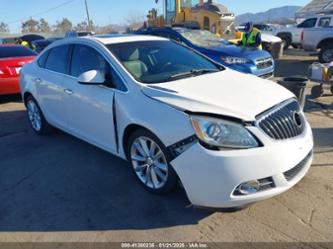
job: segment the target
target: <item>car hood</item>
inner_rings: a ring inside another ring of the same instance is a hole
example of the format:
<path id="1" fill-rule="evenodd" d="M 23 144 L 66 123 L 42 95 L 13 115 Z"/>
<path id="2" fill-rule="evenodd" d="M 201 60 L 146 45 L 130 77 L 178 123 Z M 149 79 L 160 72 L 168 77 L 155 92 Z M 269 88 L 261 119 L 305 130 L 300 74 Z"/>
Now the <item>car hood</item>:
<path id="1" fill-rule="evenodd" d="M 146 85 L 142 88 L 143 93 L 147 96 L 182 110 L 197 113 L 207 113 L 227 116 L 237 118 L 246 121 L 253 121 L 257 115 L 285 100 L 294 97 L 292 93 L 272 81 L 262 79 L 256 76 L 239 73 L 233 70 L 227 69 L 221 72 L 203 75 L 179 80 L 171 82 Z"/>
<path id="2" fill-rule="evenodd" d="M 271 56 L 267 51 L 261 50 L 254 48 L 244 48 L 232 45 L 228 45 L 230 46 L 225 46 L 209 48 L 210 51 L 216 53 L 220 53 L 229 56 L 245 58 L 254 61 L 258 60 L 256 59 L 270 58 Z"/>
<path id="3" fill-rule="evenodd" d="M 278 37 L 270 34 L 264 33 L 262 33 L 262 37 L 261 37 L 263 42 L 270 43 L 277 43 L 282 42 L 281 38 Z"/>

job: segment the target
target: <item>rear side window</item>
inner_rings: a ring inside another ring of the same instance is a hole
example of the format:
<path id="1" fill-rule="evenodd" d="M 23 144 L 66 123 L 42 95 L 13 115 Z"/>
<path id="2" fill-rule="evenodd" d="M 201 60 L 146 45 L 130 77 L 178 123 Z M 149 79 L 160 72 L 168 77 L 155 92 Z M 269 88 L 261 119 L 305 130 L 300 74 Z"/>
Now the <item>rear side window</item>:
<path id="1" fill-rule="evenodd" d="M 45 63 L 45 68 L 56 72 L 66 74 L 67 72 L 68 63 L 69 47 L 68 45 L 63 45 L 61 46 L 55 47 L 51 49 L 48 55 L 47 59 Z"/>
<path id="2" fill-rule="evenodd" d="M 323 17 L 325 18 L 321 18 L 318 25 L 320 27 L 330 27 L 331 19 L 330 17 Z"/>
<path id="3" fill-rule="evenodd" d="M 30 49 L 26 47 L 22 46 L 1 46 L 0 49 L 0 58 L 19 57 L 32 56 L 36 56 L 36 53 Z"/>

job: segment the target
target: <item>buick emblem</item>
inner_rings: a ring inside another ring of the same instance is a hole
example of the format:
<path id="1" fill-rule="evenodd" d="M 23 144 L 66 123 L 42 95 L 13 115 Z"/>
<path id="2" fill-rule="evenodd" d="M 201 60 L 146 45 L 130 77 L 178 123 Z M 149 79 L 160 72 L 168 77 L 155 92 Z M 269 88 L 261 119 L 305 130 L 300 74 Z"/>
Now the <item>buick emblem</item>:
<path id="1" fill-rule="evenodd" d="M 302 127 L 303 122 L 300 114 L 301 113 L 295 112 L 293 114 L 293 120 L 296 126 L 298 127 Z"/>

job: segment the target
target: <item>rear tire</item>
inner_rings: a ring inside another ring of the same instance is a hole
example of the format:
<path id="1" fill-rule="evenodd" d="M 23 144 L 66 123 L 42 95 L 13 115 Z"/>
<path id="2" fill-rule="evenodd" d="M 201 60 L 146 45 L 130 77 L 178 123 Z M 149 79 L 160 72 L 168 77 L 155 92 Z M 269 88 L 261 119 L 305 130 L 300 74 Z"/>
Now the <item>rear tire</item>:
<path id="1" fill-rule="evenodd" d="M 330 89 L 330 90 L 333 95 L 333 84 Z"/>
<path id="2" fill-rule="evenodd" d="M 132 166 L 133 171 L 136 177 L 147 191 L 157 194 L 167 194 L 174 190 L 177 185 L 178 177 L 172 166 L 170 164 L 170 156 L 168 150 L 163 144 L 155 135 L 148 131 L 143 129 L 139 129 L 129 136 L 127 150 L 127 157 Z"/>
<path id="3" fill-rule="evenodd" d="M 52 129 L 52 127 L 46 120 L 36 100 L 31 96 L 29 96 L 26 100 L 26 104 L 28 119 L 32 128 L 37 134 L 42 135 L 48 134 Z"/>
<path id="4" fill-rule="evenodd" d="M 333 44 L 328 44 L 324 46 L 323 46 L 320 51 L 319 54 L 319 61 L 322 63 L 328 63 L 333 61 Z"/>

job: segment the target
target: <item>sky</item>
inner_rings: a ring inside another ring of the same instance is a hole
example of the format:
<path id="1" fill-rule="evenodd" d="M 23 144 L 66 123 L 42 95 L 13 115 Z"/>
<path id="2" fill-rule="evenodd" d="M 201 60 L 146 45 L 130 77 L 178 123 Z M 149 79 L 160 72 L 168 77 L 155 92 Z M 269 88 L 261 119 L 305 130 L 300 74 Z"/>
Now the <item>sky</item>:
<path id="1" fill-rule="evenodd" d="M 22 21 L 28 20 L 31 16 L 35 19 L 45 18 L 51 24 L 55 24 L 57 20 L 62 20 L 63 17 L 66 17 L 72 21 L 74 25 L 82 21 L 86 20 L 86 14 L 84 4 L 84 0 L 24 0 L 0 0 L 0 22 L 4 22 L 8 24 L 12 33 L 19 32 Z M 154 0 L 87 0 L 91 17 L 94 23 L 101 26 L 109 24 L 125 24 L 127 15 L 146 15 L 149 9 L 156 8 L 162 11 L 162 0 L 157 5 Z M 237 15 L 249 12 L 255 13 L 267 10 L 271 8 L 287 5 L 296 5 L 303 6 L 311 0 L 223 0 L 216 0 L 229 8 L 229 10 Z"/>

